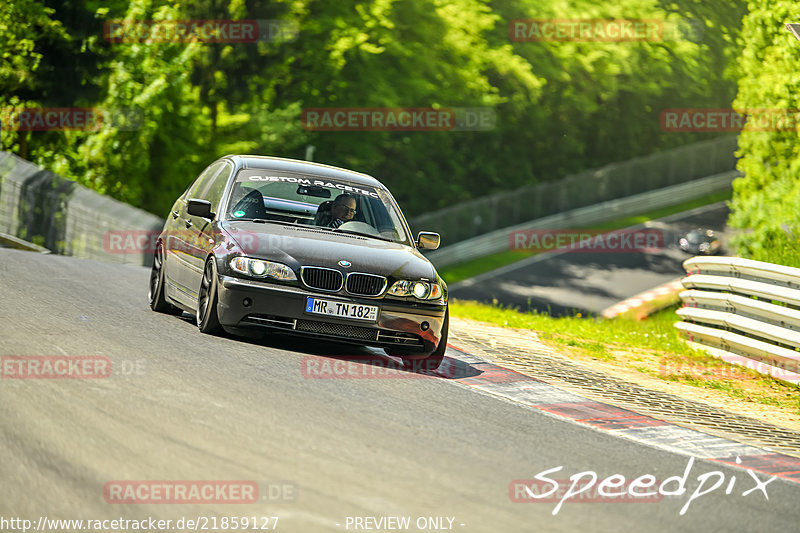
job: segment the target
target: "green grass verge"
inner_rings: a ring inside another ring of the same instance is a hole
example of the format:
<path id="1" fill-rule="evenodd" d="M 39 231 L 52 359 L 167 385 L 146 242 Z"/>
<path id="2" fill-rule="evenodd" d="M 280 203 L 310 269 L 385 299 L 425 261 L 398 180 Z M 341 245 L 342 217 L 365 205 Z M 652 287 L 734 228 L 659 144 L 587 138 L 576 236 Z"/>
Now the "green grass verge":
<path id="1" fill-rule="evenodd" d="M 517 251 L 509 250 L 440 269 L 439 273 L 446 283 L 454 283 L 516 262 L 541 252 Z M 625 228 L 699 207 L 730 199 L 732 191 L 725 191 L 718 193 L 710 194 L 694 200 L 655 210 L 631 216 L 584 228 L 564 228 L 569 229 L 603 230 L 608 231 Z"/>
<path id="2" fill-rule="evenodd" d="M 648 320 L 620 319 L 608 320 L 592 317 L 586 318 L 579 313 L 574 316 L 556 318 L 544 313 L 525 313 L 513 309 L 473 302 L 456 301 L 450 303 L 451 315 L 513 328 L 534 330 L 539 332 L 540 338 L 570 345 L 567 343 L 587 342 L 645 347 L 652 350 L 667 352 L 695 352 L 680 340 L 676 329 L 673 325 L 677 320 L 674 307 L 652 315 Z"/>
<path id="3" fill-rule="evenodd" d="M 606 361 L 666 381 L 678 382 L 698 388 L 719 390 L 731 397 L 761 404 L 790 409 L 800 414 L 800 387 L 781 382 L 748 369 L 729 364 L 684 343 L 673 324 L 679 320 L 675 312 L 678 306 L 673 306 L 654 314 L 646 320 L 635 320 L 631 318 L 618 318 L 610 320 L 594 317 L 584 317 L 580 313 L 569 317 L 554 318 L 544 313 L 526 313 L 493 305 L 453 300 L 450 304 L 450 315 L 505 327 L 534 330 L 542 341 L 553 346 L 561 352 L 577 357 Z"/>

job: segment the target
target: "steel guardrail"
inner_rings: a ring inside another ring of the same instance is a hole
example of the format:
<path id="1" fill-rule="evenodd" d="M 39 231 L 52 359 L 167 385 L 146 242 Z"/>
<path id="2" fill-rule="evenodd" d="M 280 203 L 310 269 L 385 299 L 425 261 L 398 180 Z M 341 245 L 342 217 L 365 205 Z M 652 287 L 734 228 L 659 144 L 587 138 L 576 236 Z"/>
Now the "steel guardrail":
<path id="1" fill-rule="evenodd" d="M 413 231 L 433 231 L 441 234 L 443 244 L 453 245 L 497 230 L 615 200 L 629 197 L 731 171 L 736 169 L 737 135 L 727 135 L 638 157 L 555 179 L 531 178 L 534 182 L 515 189 L 486 195 L 408 218 Z"/>
<path id="2" fill-rule="evenodd" d="M 680 295 L 684 306 L 676 311 L 681 320 L 674 325 L 688 341 L 729 362 L 745 365 L 784 381 L 800 384 L 800 268 L 791 267 L 735 257 L 705 257 L 699 256 L 685 260 L 683 265 L 688 275 L 681 280 L 685 290 Z"/>
<path id="3" fill-rule="evenodd" d="M 509 250 L 509 235 L 516 231 L 552 229 L 580 229 L 688 201 L 713 193 L 729 190 L 734 179 L 741 176 L 740 172 L 733 170 L 692 181 L 646 192 L 628 197 L 615 199 L 537 219 L 493 231 L 425 253 L 426 257 L 432 261 L 438 268 L 442 268 L 497 253 Z"/>

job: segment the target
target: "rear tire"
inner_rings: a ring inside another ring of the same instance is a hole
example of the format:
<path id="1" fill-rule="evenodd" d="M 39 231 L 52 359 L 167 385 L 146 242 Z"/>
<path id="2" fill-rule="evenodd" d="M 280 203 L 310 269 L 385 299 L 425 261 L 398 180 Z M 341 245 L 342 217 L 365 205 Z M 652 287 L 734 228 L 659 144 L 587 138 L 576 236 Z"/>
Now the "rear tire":
<path id="1" fill-rule="evenodd" d="M 198 327 L 202 333 L 214 335 L 218 334 L 222 332 L 222 327 L 219 321 L 217 312 L 218 292 L 218 283 L 215 263 L 213 258 L 209 258 L 206 262 L 199 292 L 196 314 L 196 322 Z"/>
<path id="2" fill-rule="evenodd" d="M 182 310 L 168 303 L 164 295 L 165 289 L 165 284 L 164 263 L 165 257 L 163 243 L 159 242 L 154 255 L 153 264 L 151 268 L 148 297 L 150 308 L 154 311 L 174 315 L 178 315 L 182 314 Z"/>
<path id="3" fill-rule="evenodd" d="M 403 359 L 403 363 L 404 367 L 416 371 L 434 371 L 440 366 L 443 360 L 447 347 L 449 328 L 449 305 L 446 311 L 439 343 L 434 351 L 427 357 L 420 359 Z"/>

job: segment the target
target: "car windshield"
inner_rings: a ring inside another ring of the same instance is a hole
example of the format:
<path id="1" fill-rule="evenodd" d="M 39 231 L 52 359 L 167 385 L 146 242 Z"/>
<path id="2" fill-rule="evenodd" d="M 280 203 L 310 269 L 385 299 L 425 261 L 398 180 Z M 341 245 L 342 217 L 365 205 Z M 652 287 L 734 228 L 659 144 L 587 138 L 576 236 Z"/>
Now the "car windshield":
<path id="1" fill-rule="evenodd" d="M 261 169 L 244 169 L 239 171 L 233 184 L 226 214 L 227 220 L 261 220 L 275 223 L 318 227 L 340 232 L 356 234 L 409 245 L 409 238 L 401 215 L 388 192 L 382 189 L 338 179 L 334 180 L 317 176 Z"/>

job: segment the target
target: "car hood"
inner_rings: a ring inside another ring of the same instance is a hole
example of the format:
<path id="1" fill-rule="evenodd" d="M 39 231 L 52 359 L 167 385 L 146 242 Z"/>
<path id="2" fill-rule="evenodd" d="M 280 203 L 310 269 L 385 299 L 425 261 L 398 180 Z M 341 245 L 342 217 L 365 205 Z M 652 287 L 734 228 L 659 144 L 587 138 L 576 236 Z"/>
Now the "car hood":
<path id="1" fill-rule="evenodd" d="M 222 221 L 219 225 L 222 230 L 235 240 L 245 254 L 252 257 L 282 262 L 296 269 L 300 266 L 319 266 L 333 268 L 346 272 L 367 272 L 397 279 L 425 279 L 434 280 L 436 276 L 434 266 L 413 247 L 352 234 L 334 232 L 312 227 L 257 223 L 246 221 Z M 343 267 L 338 261 L 350 262 L 350 267 Z"/>

